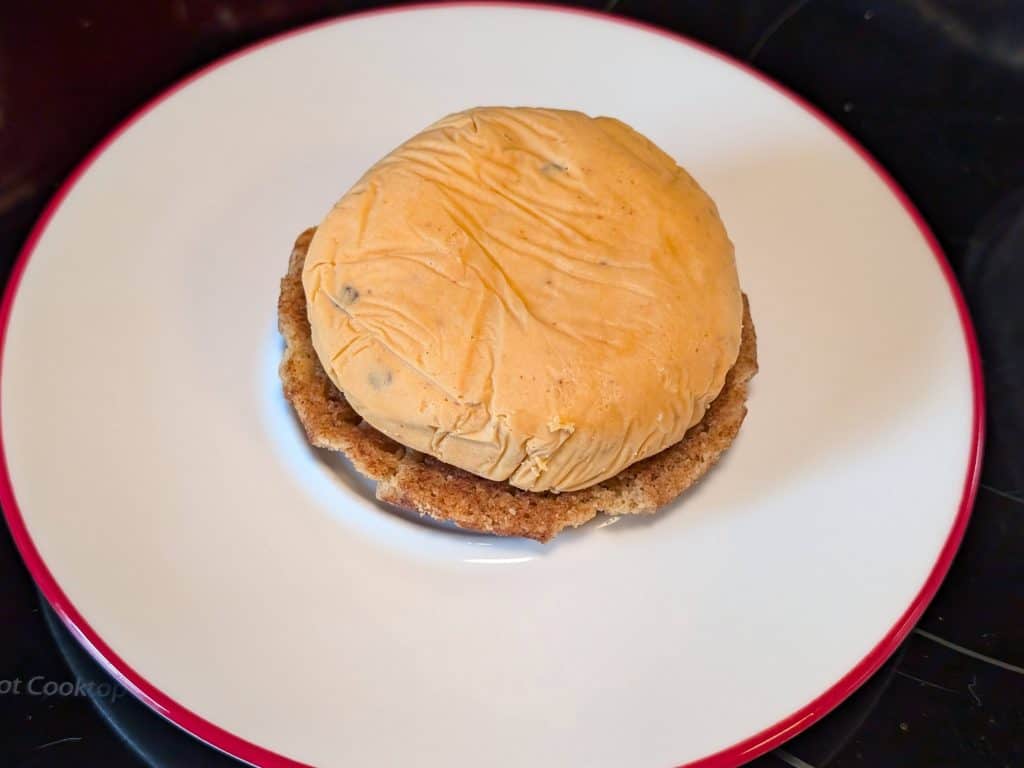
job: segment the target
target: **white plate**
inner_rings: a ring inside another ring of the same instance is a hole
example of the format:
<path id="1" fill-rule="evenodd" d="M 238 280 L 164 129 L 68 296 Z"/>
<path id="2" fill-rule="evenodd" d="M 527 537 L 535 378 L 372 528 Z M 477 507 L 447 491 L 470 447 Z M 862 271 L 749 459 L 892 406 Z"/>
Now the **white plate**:
<path id="1" fill-rule="evenodd" d="M 520 7 L 444 7 L 359 16 L 289 34 L 209 68 L 147 107 L 92 156 L 57 198 L 30 240 L 7 293 L 2 371 L 3 504 L 17 543 L 44 592 L 82 639 L 130 687 L 173 721 L 226 751 L 264 765 L 607 766 L 732 765 L 765 750 L 814 721 L 856 687 L 895 648 L 936 590 L 963 532 L 975 483 L 981 419 L 977 352 L 961 299 L 931 236 L 893 183 L 835 127 L 763 79 L 684 40 L 605 17 Z M 622 117 L 691 169 L 718 202 L 732 237 L 760 338 L 760 366 L 742 433 L 725 460 L 694 492 L 653 518 L 591 524 L 545 545 L 441 530 L 380 509 L 342 463 L 309 450 L 279 390 L 275 300 L 292 239 L 321 216 L 371 162 L 440 115 L 477 104 L 551 105 Z"/>

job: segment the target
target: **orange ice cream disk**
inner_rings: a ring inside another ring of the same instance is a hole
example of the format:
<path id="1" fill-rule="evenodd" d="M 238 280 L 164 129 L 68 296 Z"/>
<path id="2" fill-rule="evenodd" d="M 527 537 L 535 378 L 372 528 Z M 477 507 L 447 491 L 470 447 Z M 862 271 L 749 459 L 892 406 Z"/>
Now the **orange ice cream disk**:
<path id="1" fill-rule="evenodd" d="M 478 108 L 448 116 L 420 132 L 370 168 L 326 215 L 310 245 L 301 275 L 313 345 L 326 374 L 364 421 L 399 443 L 474 474 L 530 491 L 574 492 L 600 482 L 680 441 L 718 395 L 739 351 L 744 310 L 732 246 L 713 201 L 673 159 L 632 128 L 615 119 L 562 110 L 527 108 Z"/>

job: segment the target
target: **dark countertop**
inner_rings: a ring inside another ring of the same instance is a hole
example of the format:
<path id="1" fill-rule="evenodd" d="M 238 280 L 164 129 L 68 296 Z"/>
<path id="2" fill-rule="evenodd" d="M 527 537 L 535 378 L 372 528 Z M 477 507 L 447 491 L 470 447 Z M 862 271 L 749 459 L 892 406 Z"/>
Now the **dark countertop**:
<path id="1" fill-rule="evenodd" d="M 950 575 L 916 630 L 876 676 L 830 716 L 774 753 L 754 761 L 757 767 L 1024 766 L 1024 8 L 1015 0 L 764 0 L 754 3 L 737 0 L 593 0 L 574 4 L 646 21 L 695 37 L 755 66 L 809 99 L 840 123 L 889 169 L 923 213 L 949 257 L 976 322 L 984 362 L 988 422 L 982 483 L 971 523 Z M 337 0 L 145 0 L 129 3 L 14 0 L 0 6 L 0 257 L 5 275 L 45 202 L 86 152 L 139 105 L 191 70 L 255 39 L 320 18 L 390 3 Z M 41 601 L 4 528 L 0 525 L 0 766 L 217 766 L 238 764 L 184 736 L 116 687 L 57 623 Z M 35 691 L 52 681 L 53 695 L 32 695 L 25 690 L 33 678 Z"/>

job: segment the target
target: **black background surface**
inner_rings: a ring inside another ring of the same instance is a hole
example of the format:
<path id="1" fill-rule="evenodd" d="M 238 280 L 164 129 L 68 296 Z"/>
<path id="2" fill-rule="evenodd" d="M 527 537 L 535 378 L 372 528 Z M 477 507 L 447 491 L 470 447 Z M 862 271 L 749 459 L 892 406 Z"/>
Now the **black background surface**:
<path id="1" fill-rule="evenodd" d="M 823 0 L 742 2 L 738 0 L 594 0 L 575 4 L 653 23 L 689 35 L 754 65 L 821 107 L 866 146 L 905 188 L 935 232 L 961 282 L 978 330 L 985 370 L 988 425 L 982 482 L 970 528 L 947 580 L 919 626 L 883 669 L 833 714 L 754 766 L 767 767 L 1024 766 L 1024 232 L 1024 4 L 1015 0 Z M 13 0 L 0 5 L 0 257 L 5 275 L 44 204 L 87 151 L 141 103 L 202 64 L 264 36 L 321 18 L 389 3 L 310 0 L 142 0 L 138 2 Z M 238 764 L 186 737 L 117 689 L 105 696 L 27 694 L 28 680 L 110 682 L 59 625 L 41 601 L 4 528 L 0 528 L 0 766 L 217 766 Z M 20 694 L 5 689 L 4 681 L 22 680 Z"/>

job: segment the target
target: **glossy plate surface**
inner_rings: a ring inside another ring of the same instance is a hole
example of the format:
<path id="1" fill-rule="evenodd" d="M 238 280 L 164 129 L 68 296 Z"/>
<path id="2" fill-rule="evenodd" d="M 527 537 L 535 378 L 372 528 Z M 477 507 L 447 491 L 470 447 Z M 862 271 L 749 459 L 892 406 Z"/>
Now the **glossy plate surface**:
<path id="1" fill-rule="evenodd" d="M 0 397 L 4 470 L 0 498 L 18 546 L 46 595 L 84 643 L 133 690 L 175 722 L 224 750 L 262 765 L 736 765 L 804 728 L 854 689 L 895 648 L 938 587 L 966 524 L 976 476 L 982 419 L 977 351 L 960 296 L 925 225 L 882 171 L 828 123 L 768 82 L 678 37 L 586 14 L 511 7 L 444 7 L 372 14 L 320 25 L 234 55 L 157 100 L 101 147 L 58 196 L 31 238 L 6 295 Z M 543 545 L 438 529 L 382 509 L 342 461 L 310 450 L 279 389 L 275 301 L 293 237 L 316 222 L 368 165 L 438 116 L 477 104 L 549 105 L 620 117 L 678 158 L 714 197 L 730 232 L 758 330 L 761 364 L 743 430 L 729 454 L 694 492 L 653 518 L 599 521 Z"/>

